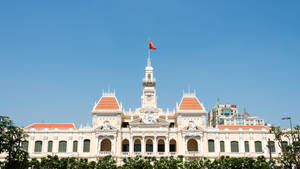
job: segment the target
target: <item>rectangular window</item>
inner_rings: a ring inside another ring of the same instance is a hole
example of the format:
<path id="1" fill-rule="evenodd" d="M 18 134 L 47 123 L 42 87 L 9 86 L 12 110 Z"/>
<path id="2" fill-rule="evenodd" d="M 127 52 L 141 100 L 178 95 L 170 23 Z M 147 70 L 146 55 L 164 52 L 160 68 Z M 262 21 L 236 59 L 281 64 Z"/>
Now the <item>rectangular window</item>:
<path id="1" fill-rule="evenodd" d="M 77 152 L 78 150 L 78 141 L 74 141 L 73 144 L 73 152 Z"/>
<path id="2" fill-rule="evenodd" d="M 122 152 L 129 152 L 129 144 L 123 144 L 122 147 Z"/>
<path id="3" fill-rule="evenodd" d="M 52 141 L 48 141 L 48 151 L 46 152 L 52 152 L 53 142 Z"/>
<path id="4" fill-rule="evenodd" d="M 221 152 L 225 152 L 225 148 L 224 141 L 220 141 L 220 150 Z"/>
<path id="5" fill-rule="evenodd" d="M 141 152 L 141 144 L 134 144 L 134 152 Z"/>
<path id="6" fill-rule="evenodd" d="M 36 141 L 35 144 L 34 152 L 41 152 L 42 150 L 42 141 Z"/>
<path id="7" fill-rule="evenodd" d="M 24 151 L 28 151 L 28 141 L 23 141 L 22 144 L 22 148 Z"/>
<path id="8" fill-rule="evenodd" d="M 214 140 L 208 140 L 208 151 L 210 152 L 214 152 L 215 151 L 214 148 Z"/>
<path id="9" fill-rule="evenodd" d="M 83 152 L 90 152 L 90 141 L 91 140 L 87 139 L 85 140 L 84 141 L 84 147 Z"/>
<path id="10" fill-rule="evenodd" d="M 250 142 L 246 141 L 244 143 L 245 148 L 245 152 L 249 152 L 249 143 Z"/>
<path id="11" fill-rule="evenodd" d="M 176 152 L 176 144 L 170 144 L 170 152 Z"/>

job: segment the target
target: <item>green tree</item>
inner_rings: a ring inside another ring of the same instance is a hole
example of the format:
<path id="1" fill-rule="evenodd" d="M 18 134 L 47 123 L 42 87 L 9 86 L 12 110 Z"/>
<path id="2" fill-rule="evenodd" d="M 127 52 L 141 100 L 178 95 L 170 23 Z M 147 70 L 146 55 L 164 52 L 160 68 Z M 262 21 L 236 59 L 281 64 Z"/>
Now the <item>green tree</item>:
<path id="1" fill-rule="evenodd" d="M 292 169 L 292 168 L 296 169 L 300 169 L 300 133 L 299 135 L 300 130 L 300 126 L 298 124 L 295 128 L 289 131 L 284 131 L 282 130 L 278 127 L 271 127 L 271 128 L 270 132 L 274 134 L 276 140 L 278 140 L 280 146 L 282 151 L 281 156 L 279 160 L 279 162 L 282 166 L 283 168 L 287 168 Z M 283 145 L 283 139 L 284 137 L 288 138 L 290 140 L 290 144 L 285 147 Z"/>
<path id="2" fill-rule="evenodd" d="M 8 169 L 14 168 L 23 169 L 28 168 L 28 153 L 24 150 L 23 150 L 21 145 L 27 136 L 23 130 L 23 129 L 16 126 L 14 124 L 11 120 L 7 117 L 0 116 L 0 133 L 1 131 L 0 140 L 0 153 L 4 153 L 3 152 L 7 154 L 6 159 L 6 161 L 2 164 L 2 168 L 10 168 Z"/>

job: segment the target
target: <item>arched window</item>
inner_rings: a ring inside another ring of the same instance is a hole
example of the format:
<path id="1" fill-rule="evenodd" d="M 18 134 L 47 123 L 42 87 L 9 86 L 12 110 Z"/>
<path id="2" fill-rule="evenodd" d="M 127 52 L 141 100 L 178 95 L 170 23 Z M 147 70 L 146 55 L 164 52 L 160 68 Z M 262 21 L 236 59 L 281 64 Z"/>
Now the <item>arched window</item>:
<path id="1" fill-rule="evenodd" d="M 261 141 L 255 141 L 255 152 L 262 152 L 262 146 Z"/>
<path id="2" fill-rule="evenodd" d="M 239 148 L 238 143 L 237 141 L 231 141 L 231 152 L 239 152 Z"/>
<path id="3" fill-rule="evenodd" d="M 46 151 L 51 152 L 52 152 L 53 142 L 54 141 L 48 141 L 48 150 Z"/>
<path id="4" fill-rule="evenodd" d="M 288 144 L 287 141 L 282 141 L 282 152 L 286 152 L 286 148 Z"/>
<path id="5" fill-rule="evenodd" d="M 225 152 L 225 146 L 224 141 L 220 141 L 220 152 Z"/>
<path id="6" fill-rule="evenodd" d="M 244 142 L 245 152 L 249 152 L 249 142 L 247 141 Z"/>
<path id="7" fill-rule="evenodd" d="M 172 152 L 176 152 L 176 142 L 173 138 L 171 141 L 170 139 L 169 147 L 169 151 Z"/>
<path id="8" fill-rule="evenodd" d="M 101 151 L 111 151 L 111 141 L 108 139 L 104 139 L 103 141 L 102 139 L 101 146 Z"/>
<path id="9" fill-rule="evenodd" d="M 275 152 L 275 145 L 274 141 L 268 141 L 270 148 L 271 152 Z"/>
<path id="10" fill-rule="evenodd" d="M 42 141 L 35 141 L 35 145 L 34 152 L 41 152 L 42 150 Z"/>
<path id="11" fill-rule="evenodd" d="M 192 139 L 190 139 L 187 143 L 187 147 L 188 151 L 198 151 L 198 144 L 196 140 Z"/>
<path id="12" fill-rule="evenodd" d="M 148 74 L 148 80 L 151 80 L 151 74 Z"/>
<path id="13" fill-rule="evenodd" d="M 146 152 L 153 152 L 153 143 L 151 139 L 148 139 L 146 142 Z"/>
<path id="14" fill-rule="evenodd" d="M 156 151 L 161 152 L 165 152 L 165 147 L 164 140 L 160 139 L 158 142 L 158 150 Z"/>
<path id="15" fill-rule="evenodd" d="M 126 139 L 122 141 L 122 152 L 129 152 L 129 141 Z"/>
<path id="16" fill-rule="evenodd" d="M 134 152 L 141 152 L 141 141 L 138 139 L 137 138 L 134 142 Z"/>
<path id="17" fill-rule="evenodd" d="M 67 148 L 67 142 L 65 141 L 59 141 L 59 147 L 58 152 L 66 152 Z"/>
<path id="18" fill-rule="evenodd" d="M 214 144 L 214 140 L 208 140 L 208 151 L 210 152 L 214 152 L 215 150 Z"/>
<path id="19" fill-rule="evenodd" d="M 73 152 L 77 152 L 78 150 L 78 141 L 73 141 Z"/>
<path id="20" fill-rule="evenodd" d="M 24 151 L 28 151 L 28 141 L 22 141 L 22 145 L 21 143 L 22 148 Z"/>
<path id="21" fill-rule="evenodd" d="M 89 139 L 85 139 L 84 141 L 83 152 L 90 152 L 90 140 Z"/>

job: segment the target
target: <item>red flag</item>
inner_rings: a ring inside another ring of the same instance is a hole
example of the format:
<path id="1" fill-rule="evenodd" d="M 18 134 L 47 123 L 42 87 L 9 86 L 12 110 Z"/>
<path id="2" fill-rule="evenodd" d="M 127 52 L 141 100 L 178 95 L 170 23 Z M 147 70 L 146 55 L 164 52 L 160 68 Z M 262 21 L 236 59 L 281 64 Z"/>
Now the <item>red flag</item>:
<path id="1" fill-rule="evenodd" d="M 151 41 L 150 39 L 149 41 L 149 49 L 155 50 L 156 48 Z"/>

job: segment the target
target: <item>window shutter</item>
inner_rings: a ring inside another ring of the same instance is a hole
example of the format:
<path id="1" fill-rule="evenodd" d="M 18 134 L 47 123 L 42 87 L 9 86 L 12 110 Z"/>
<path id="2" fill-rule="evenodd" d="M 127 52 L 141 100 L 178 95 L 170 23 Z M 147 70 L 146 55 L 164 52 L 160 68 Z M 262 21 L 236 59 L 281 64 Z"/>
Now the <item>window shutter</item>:
<path id="1" fill-rule="evenodd" d="M 224 141 L 220 141 L 220 150 L 221 152 L 225 152 L 225 148 Z"/>
<path id="2" fill-rule="evenodd" d="M 260 141 L 256 141 L 255 144 L 255 152 L 262 152 L 262 146 Z"/>
<path id="3" fill-rule="evenodd" d="M 78 146 L 78 141 L 73 141 L 73 152 L 77 152 Z"/>
<path id="4" fill-rule="evenodd" d="M 35 144 L 34 152 L 41 152 L 42 148 L 42 141 L 36 141 Z"/>
<path id="5" fill-rule="evenodd" d="M 84 148 L 83 152 L 90 152 L 90 141 L 91 140 L 87 139 L 85 140 L 84 141 Z"/>
<path id="6" fill-rule="evenodd" d="M 60 141 L 59 144 L 59 152 L 66 152 L 67 147 L 66 143 L 67 145 L 66 141 Z"/>
<path id="7" fill-rule="evenodd" d="M 215 151 L 214 148 L 214 140 L 208 140 L 208 148 L 209 152 L 214 152 Z"/>
<path id="8" fill-rule="evenodd" d="M 48 141 L 48 152 L 52 152 L 53 141 Z"/>
<path id="9" fill-rule="evenodd" d="M 249 143 L 250 142 L 246 141 L 244 143 L 245 148 L 245 152 L 249 152 Z"/>

